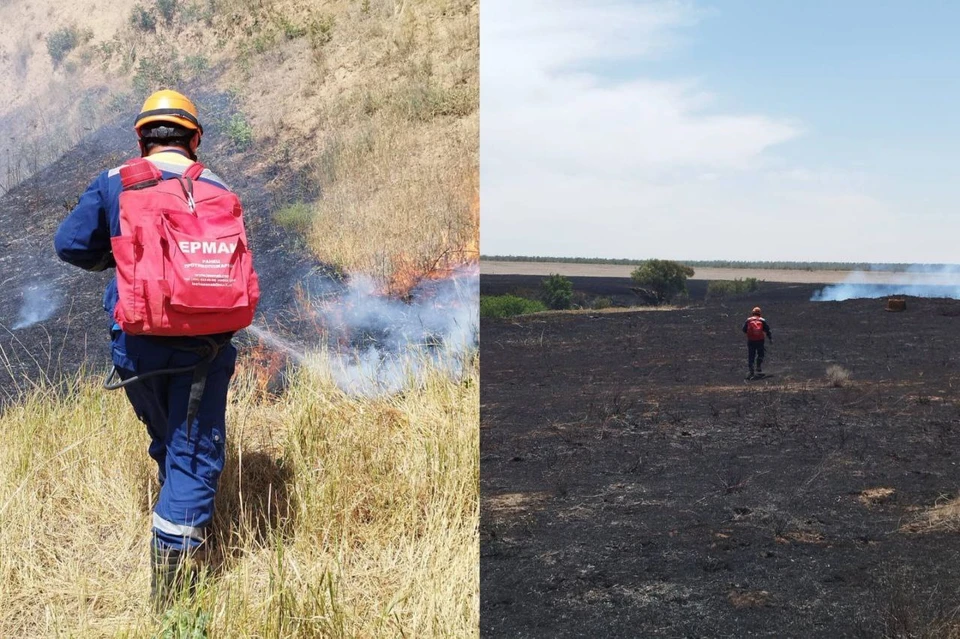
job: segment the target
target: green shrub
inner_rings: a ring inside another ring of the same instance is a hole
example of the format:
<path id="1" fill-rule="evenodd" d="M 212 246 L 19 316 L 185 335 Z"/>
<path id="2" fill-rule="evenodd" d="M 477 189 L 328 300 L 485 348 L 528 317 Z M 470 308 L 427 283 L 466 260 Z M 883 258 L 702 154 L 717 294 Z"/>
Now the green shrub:
<path id="1" fill-rule="evenodd" d="M 208 0 L 202 3 L 195 1 L 182 4 L 178 6 L 178 11 L 182 22 L 186 24 L 202 23 L 209 27 L 214 26 L 214 15 L 215 7 L 212 0 Z"/>
<path id="2" fill-rule="evenodd" d="M 253 143 L 253 129 L 242 114 L 234 114 L 226 125 L 226 134 L 237 150 L 241 151 L 245 151 L 251 147 Z"/>
<path id="3" fill-rule="evenodd" d="M 498 296 L 480 296 L 480 317 L 502 318 L 544 311 L 547 309 L 541 302 L 512 295 L 502 295 Z"/>
<path id="4" fill-rule="evenodd" d="M 156 30 L 156 25 L 157 21 L 155 16 L 147 9 L 138 3 L 134 8 L 131 14 L 130 22 L 135 29 L 144 32 L 152 32 Z"/>
<path id="5" fill-rule="evenodd" d="M 744 278 L 746 279 L 723 280 L 712 281 L 708 283 L 707 290 L 707 298 L 722 298 L 731 295 L 737 295 L 755 292 L 758 288 L 758 280 L 755 278 Z"/>
<path id="6" fill-rule="evenodd" d="M 156 4 L 159 14 L 167 25 L 172 24 L 177 11 L 177 0 L 157 0 Z"/>
<path id="7" fill-rule="evenodd" d="M 556 310 L 565 310 L 571 307 L 573 292 L 572 282 L 567 278 L 559 274 L 552 274 L 547 278 L 541 281 L 541 297 L 544 303 L 549 309 Z"/>
<path id="8" fill-rule="evenodd" d="M 139 57 L 138 66 L 133 79 L 133 89 L 136 96 L 143 97 L 155 90 L 181 84 L 183 79 L 181 69 L 181 63 L 175 51 L 168 58 L 160 55 L 153 57 Z"/>
<path id="9" fill-rule="evenodd" d="M 694 269 L 674 261 L 653 259 L 646 261 L 633 271 L 631 276 L 638 286 L 648 289 L 652 292 L 658 304 L 668 302 L 678 295 L 687 292 L 686 280 L 694 275 Z"/>
<path id="10" fill-rule="evenodd" d="M 595 310 L 600 310 L 609 308 L 613 306 L 613 302 L 611 298 L 605 297 L 597 297 L 593 302 L 591 306 Z"/>
<path id="11" fill-rule="evenodd" d="M 274 220 L 281 226 L 291 231 L 304 232 L 308 231 L 312 226 L 314 219 L 314 209 L 309 205 L 302 202 L 296 202 L 280 209 L 274 213 Z"/>
<path id="12" fill-rule="evenodd" d="M 52 32 L 47 36 L 46 41 L 48 52 L 53 62 L 54 67 L 58 67 L 64 59 L 79 43 L 80 39 L 80 35 L 78 31 L 74 26 L 63 27 Z"/>

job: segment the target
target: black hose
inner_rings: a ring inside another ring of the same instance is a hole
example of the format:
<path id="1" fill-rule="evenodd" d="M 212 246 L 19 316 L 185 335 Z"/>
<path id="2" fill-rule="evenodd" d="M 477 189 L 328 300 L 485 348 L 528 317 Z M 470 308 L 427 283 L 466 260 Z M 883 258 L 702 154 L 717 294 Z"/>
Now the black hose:
<path id="1" fill-rule="evenodd" d="M 116 383 L 110 383 L 111 379 L 118 375 L 118 370 L 115 365 L 102 386 L 107 390 L 115 390 L 131 384 L 161 375 L 170 375 L 181 374 L 195 371 L 200 366 L 205 364 L 209 365 L 217 356 L 222 346 L 213 339 L 205 335 L 194 338 L 207 342 L 208 346 L 204 348 L 188 348 L 181 345 L 171 347 L 177 350 L 199 353 L 204 356 L 198 363 L 185 367 L 161 369 L 136 375 Z"/>
<path id="2" fill-rule="evenodd" d="M 115 383 L 110 383 L 110 380 L 117 376 L 118 371 L 115 365 L 112 371 L 104 382 L 103 387 L 107 390 L 115 390 L 126 386 L 130 384 L 145 380 L 156 376 L 163 375 L 181 374 L 194 371 L 200 364 L 191 365 L 191 366 L 177 368 L 161 369 L 133 376 Z"/>

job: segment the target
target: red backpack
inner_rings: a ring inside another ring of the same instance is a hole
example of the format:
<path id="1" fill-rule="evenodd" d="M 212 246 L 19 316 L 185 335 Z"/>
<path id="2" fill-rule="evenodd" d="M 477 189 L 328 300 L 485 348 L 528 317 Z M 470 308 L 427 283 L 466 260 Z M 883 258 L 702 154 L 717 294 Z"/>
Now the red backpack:
<path id="1" fill-rule="evenodd" d="M 763 341 L 765 338 L 765 334 L 763 326 L 764 320 L 759 317 L 753 316 L 747 320 L 746 324 L 747 328 L 747 337 L 749 341 Z"/>
<path id="2" fill-rule="evenodd" d="M 112 238 L 119 298 L 114 317 L 121 329 L 127 333 L 166 336 L 198 336 L 237 331 L 251 324 L 259 298 L 259 287 L 247 241 L 239 198 L 229 190 L 198 180 L 205 167 L 199 163 L 191 164 L 181 176 L 164 179 L 159 169 L 147 160 L 139 158 L 126 162 L 119 170 L 123 186 L 120 198 L 120 235 Z"/>

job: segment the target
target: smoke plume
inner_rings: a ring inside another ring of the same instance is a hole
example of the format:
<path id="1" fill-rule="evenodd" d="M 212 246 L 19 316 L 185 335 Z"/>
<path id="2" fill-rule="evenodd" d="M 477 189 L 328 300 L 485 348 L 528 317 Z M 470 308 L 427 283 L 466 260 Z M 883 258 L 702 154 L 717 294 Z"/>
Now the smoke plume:
<path id="1" fill-rule="evenodd" d="M 925 265 L 914 265 L 905 271 L 893 273 L 879 270 L 854 271 L 841 283 L 828 286 L 814 293 L 810 301 L 839 301 L 861 298 L 878 298 L 896 295 L 902 295 L 918 297 L 960 299 L 960 265 L 933 266 Z"/>
<path id="2" fill-rule="evenodd" d="M 60 297 L 54 289 L 48 285 L 42 284 L 33 284 L 25 287 L 22 292 L 23 301 L 20 308 L 17 322 L 12 326 L 13 330 L 25 328 L 50 318 L 56 311 L 60 304 Z"/>
<path id="3" fill-rule="evenodd" d="M 382 295 L 375 281 L 364 276 L 353 276 L 344 291 L 309 302 L 317 325 L 315 341 L 311 343 L 282 337 L 262 327 L 251 327 L 250 331 L 269 347 L 282 351 L 302 365 L 310 365 L 312 355 L 321 355 L 329 364 L 330 371 L 340 388 L 348 393 L 369 396 L 395 392 L 420 379 L 427 369 L 439 369 L 454 376 L 460 374 L 476 346 L 479 333 L 479 269 L 474 265 L 461 268 L 444 278 L 426 281 L 412 290 L 408 300 L 404 301 Z"/>

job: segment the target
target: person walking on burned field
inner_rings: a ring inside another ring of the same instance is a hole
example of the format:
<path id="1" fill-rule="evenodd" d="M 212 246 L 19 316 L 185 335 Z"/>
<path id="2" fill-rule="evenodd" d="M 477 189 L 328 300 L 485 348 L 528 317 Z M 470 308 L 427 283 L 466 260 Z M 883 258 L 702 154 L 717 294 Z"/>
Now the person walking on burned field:
<path id="1" fill-rule="evenodd" d="M 772 341 L 772 333 L 767 321 L 762 317 L 760 307 L 755 307 L 743 325 L 742 330 L 747 335 L 748 355 L 748 366 L 749 370 L 748 379 L 752 379 L 762 374 L 762 367 L 765 354 L 765 339 Z"/>
<path id="2" fill-rule="evenodd" d="M 158 613 L 168 607 L 177 591 L 195 584 L 209 553 L 208 535 L 214 512 L 215 497 L 225 458 L 227 393 L 238 353 L 230 341 L 235 331 L 250 325 L 260 295 L 247 244 L 240 201 L 219 178 L 196 160 L 203 132 L 195 105 L 180 93 L 166 89 L 148 96 L 134 124 L 142 156 L 100 173 L 56 231 L 54 242 L 59 258 L 86 271 L 117 269 L 103 296 L 103 305 L 110 317 L 113 372 L 104 385 L 108 389 L 123 388 L 138 418 L 145 424 L 150 440 L 148 452 L 158 465 L 159 492 L 153 515 L 151 543 L 151 598 Z"/>

